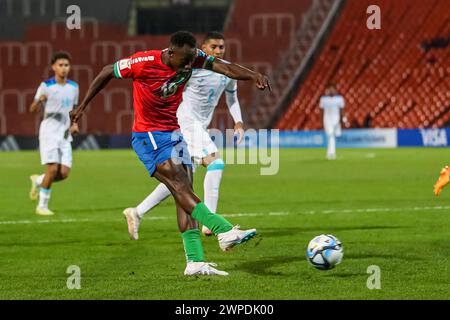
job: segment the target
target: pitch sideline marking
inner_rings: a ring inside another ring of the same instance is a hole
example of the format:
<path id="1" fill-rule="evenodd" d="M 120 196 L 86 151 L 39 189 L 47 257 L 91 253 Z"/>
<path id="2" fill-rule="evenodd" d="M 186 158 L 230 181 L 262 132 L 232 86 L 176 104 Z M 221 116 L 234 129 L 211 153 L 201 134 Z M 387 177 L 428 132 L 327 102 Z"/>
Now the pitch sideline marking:
<path id="1" fill-rule="evenodd" d="M 333 209 L 327 210 L 307 211 L 295 213 L 298 214 L 310 215 L 319 214 L 344 213 L 363 213 L 386 212 L 411 211 L 443 210 L 449 210 L 450 206 L 435 206 L 433 207 L 428 206 L 424 207 L 400 208 L 377 208 L 355 209 L 347 209 L 337 210 Z M 47 219 L 45 220 L 26 220 L 0 221 L 0 225 L 29 224 L 61 223 L 84 222 L 108 222 L 120 219 L 111 220 L 81 219 L 71 219 L 51 220 Z M 266 213 L 243 213 L 223 214 L 224 217 L 247 217 L 270 216 L 286 216 L 291 214 L 288 212 L 268 212 Z M 143 218 L 146 220 L 163 220 L 174 219 L 174 217 L 164 216 L 151 216 Z"/>
<path id="2" fill-rule="evenodd" d="M 103 219 L 68 219 L 52 220 L 47 219 L 43 220 L 26 220 L 0 221 L 0 225 L 30 224 L 61 223 L 84 222 L 102 222 L 119 221 L 119 219 L 111 219 L 107 220 Z M 277 216 L 288 215 L 288 212 L 270 212 L 266 213 L 245 213 L 225 214 L 221 216 L 228 217 L 246 217 L 263 216 L 267 215 L 272 216 Z M 145 217 L 144 220 L 163 220 L 174 219 L 174 217 L 164 216 L 151 216 L 149 217 Z"/>

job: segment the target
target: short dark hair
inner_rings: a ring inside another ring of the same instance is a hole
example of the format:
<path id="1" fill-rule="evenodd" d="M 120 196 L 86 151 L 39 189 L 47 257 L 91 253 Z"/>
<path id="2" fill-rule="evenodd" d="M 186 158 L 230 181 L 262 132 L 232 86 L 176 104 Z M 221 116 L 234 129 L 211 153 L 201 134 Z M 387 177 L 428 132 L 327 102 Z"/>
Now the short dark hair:
<path id="1" fill-rule="evenodd" d="M 216 31 L 212 31 L 207 33 L 203 41 L 203 43 L 206 43 L 208 40 L 213 39 L 218 39 L 225 40 L 225 36 L 220 32 Z"/>
<path id="2" fill-rule="evenodd" d="M 326 88 L 335 88 L 336 90 L 337 86 L 336 83 L 331 82 L 327 84 Z"/>
<path id="3" fill-rule="evenodd" d="M 54 53 L 51 59 L 51 65 L 52 65 L 59 59 L 67 59 L 70 63 L 71 61 L 71 56 L 68 52 L 64 51 L 59 51 Z"/>
<path id="4" fill-rule="evenodd" d="M 180 48 L 184 46 L 185 45 L 187 45 L 192 48 L 196 48 L 197 44 L 196 38 L 194 36 L 191 32 L 185 31 L 178 31 L 171 35 L 170 42 L 173 45 Z"/>

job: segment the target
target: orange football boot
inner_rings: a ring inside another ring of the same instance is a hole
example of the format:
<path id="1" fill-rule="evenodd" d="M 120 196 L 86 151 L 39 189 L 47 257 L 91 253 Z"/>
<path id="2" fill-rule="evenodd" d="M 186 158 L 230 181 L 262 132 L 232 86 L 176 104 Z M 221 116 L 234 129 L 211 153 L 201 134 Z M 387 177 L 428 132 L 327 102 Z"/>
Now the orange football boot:
<path id="1" fill-rule="evenodd" d="M 434 186 L 434 192 L 436 196 L 439 196 L 442 190 L 450 181 L 449 174 L 450 176 L 450 170 L 449 166 L 446 166 L 441 170 L 440 175 Z"/>

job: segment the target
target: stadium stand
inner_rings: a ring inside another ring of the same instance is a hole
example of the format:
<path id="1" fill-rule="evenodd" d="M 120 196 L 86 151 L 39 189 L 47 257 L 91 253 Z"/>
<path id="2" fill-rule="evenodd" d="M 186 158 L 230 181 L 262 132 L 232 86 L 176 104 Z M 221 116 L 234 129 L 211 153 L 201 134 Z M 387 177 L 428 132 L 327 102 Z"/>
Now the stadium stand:
<path id="1" fill-rule="evenodd" d="M 318 101 L 327 82 L 339 83 L 339 90 L 346 99 L 347 127 L 442 127 L 450 123 L 449 60 L 449 19 L 437 13 L 447 10 L 447 0 L 419 0 L 377 1 L 383 11 L 382 30 L 367 30 L 366 25 L 368 1 L 318 0 L 234 0 L 224 25 L 228 46 L 226 58 L 271 75 L 273 93 L 263 95 L 247 82 L 239 81 L 239 95 L 247 127 L 275 127 L 288 130 L 310 130 L 322 128 Z M 38 118 L 26 110 L 39 83 L 50 75 L 48 64 L 51 52 L 58 50 L 70 51 L 73 58 L 71 78 L 79 83 L 82 97 L 88 85 L 104 65 L 136 51 L 148 48 L 163 49 L 168 44 L 169 35 L 129 35 L 129 10 L 101 12 L 95 5 L 84 13 L 82 32 L 68 30 L 61 18 L 66 13 L 61 9 L 71 1 L 45 0 L 20 2 L 0 0 L 0 18 L 13 24 L 0 31 L 0 134 L 36 135 L 38 128 Z M 132 87 L 130 81 L 112 81 L 106 90 L 93 101 L 81 125 L 82 133 L 130 134 L 132 118 Z M 232 120 L 222 98 L 211 126 L 219 129 L 232 128 Z M 8 33 L 9 28 L 17 33 Z M 126 2 L 130 8 L 132 0 Z M 199 40 L 204 34 L 197 34 Z"/>
<path id="2" fill-rule="evenodd" d="M 228 43 L 228 51 L 225 58 L 239 63 L 245 66 L 265 73 L 271 76 L 279 61 L 285 59 L 287 50 L 296 36 L 296 32 L 305 24 L 305 19 L 313 4 L 320 2 L 313 0 L 287 0 L 283 1 L 261 0 L 235 0 L 225 27 L 225 33 Z M 259 105 L 251 104 L 258 94 L 252 83 L 241 81 L 238 85 L 239 97 L 244 117 L 244 121 L 251 120 L 251 115 L 259 109 Z M 225 106 L 224 101 L 220 102 L 211 126 L 221 129 L 232 127 L 233 122 Z M 252 121 L 249 126 L 256 126 Z"/>
<path id="3" fill-rule="evenodd" d="M 450 35 L 450 20 L 442 12 L 448 11 L 448 1 L 444 0 L 423 1 L 419 0 L 377 1 L 382 10 L 382 30 L 369 30 L 366 26 L 366 9 L 372 2 L 365 1 L 347 1 L 345 6 L 319 57 L 298 89 L 283 115 L 275 114 L 273 119 L 278 119 L 275 127 L 287 130 L 313 130 L 323 128 L 318 103 L 327 83 L 334 82 L 338 84 L 338 89 L 346 100 L 347 128 L 370 127 L 397 127 L 401 128 L 440 127 L 448 125 L 450 120 L 450 67 L 448 63 L 450 56 L 450 48 L 444 39 Z M 424 48 L 424 44 L 433 42 L 439 45 Z"/>
<path id="4" fill-rule="evenodd" d="M 68 30 L 65 25 L 65 20 L 55 16 L 56 11 L 62 14 L 60 7 L 66 4 L 49 1 L 44 15 L 40 16 L 40 8 L 32 6 L 31 10 L 35 13 L 34 17 L 28 16 L 27 27 L 16 39 L 0 41 L 1 64 L 2 74 L 8 74 L 8 78 L 3 77 L 3 88 L 19 90 L 15 101 L 9 92 L 0 102 L 5 104 L 0 106 L 0 125 L 5 122 L 0 131 L 7 133 L 33 135 L 37 133 L 37 126 L 14 126 L 26 118 L 35 119 L 26 112 L 27 103 L 31 100 L 29 92 L 35 90 L 41 81 L 49 77 L 51 70 L 48 66 L 49 57 L 54 50 L 65 50 L 71 53 L 73 60 L 71 78 L 79 83 L 82 97 L 95 74 L 106 64 L 140 50 L 148 48 L 162 49 L 166 47 L 170 35 L 127 35 L 127 20 L 122 12 L 116 20 L 109 16 L 83 17 L 81 32 Z M 287 0 L 277 4 L 270 0 L 235 0 L 231 9 L 224 30 L 229 44 L 227 58 L 270 75 L 275 65 L 284 55 L 296 30 L 302 25 L 303 14 L 311 7 L 312 0 Z M 112 81 L 104 93 L 93 101 L 81 125 L 82 133 L 129 134 L 131 129 L 132 87 L 130 81 Z M 211 126 L 224 129 L 233 125 L 223 100 Z M 244 110 L 249 106 L 253 91 L 253 85 L 242 81 L 239 85 L 239 96 Z M 5 8 L 6 17 L 14 19 L 14 12 L 21 17 L 20 24 L 23 25 L 23 10 L 28 11 L 25 0 L 25 7 Z M 100 11 L 90 10 L 87 14 Z M 7 2 L 0 0 L 0 5 Z M 197 35 L 200 40 L 204 35 Z M 112 94 L 116 99 L 109 99 Z M 12 9 L 11 16 L 7 15 Z"/>

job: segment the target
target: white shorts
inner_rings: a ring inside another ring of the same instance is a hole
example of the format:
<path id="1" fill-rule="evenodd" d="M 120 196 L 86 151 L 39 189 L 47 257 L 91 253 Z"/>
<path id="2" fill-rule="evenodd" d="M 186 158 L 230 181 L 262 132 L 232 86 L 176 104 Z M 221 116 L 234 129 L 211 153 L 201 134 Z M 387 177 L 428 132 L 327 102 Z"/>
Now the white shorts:
<path id="1" fill-rule="evenodd" d="M 333 136 L 340 137 L 342 133 L 341 126 L 340 122 L 328 123 L 325 122 L 324 125 L 325 132 L 327 136 Z"/>
<path id="2" fill-rule="evenodd" d="M 187 126 L 181 127 L 181 132 L 188 146 L 188 150 L 192 159 L 193 159 L 194 164 L 200 164 L 203 158 L 204 158 L 211 154 L 219 152 L 216 144 L 212 140 L 208 132 L 200 124 L 194 124 Z"/>
<path id="3" fill-rule="evenodd" d="M 39 149 L 40 149 L 41 163 L 43 165 L 53 163 L 57 163 L 65 166 L 71 168 L 72 166 L 72 148 L 71 143 L 68 139 L 41 138 L 41 136 L 39 140 L 40 144 Z"/>

